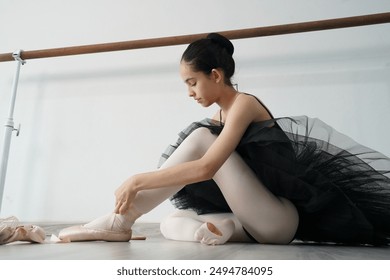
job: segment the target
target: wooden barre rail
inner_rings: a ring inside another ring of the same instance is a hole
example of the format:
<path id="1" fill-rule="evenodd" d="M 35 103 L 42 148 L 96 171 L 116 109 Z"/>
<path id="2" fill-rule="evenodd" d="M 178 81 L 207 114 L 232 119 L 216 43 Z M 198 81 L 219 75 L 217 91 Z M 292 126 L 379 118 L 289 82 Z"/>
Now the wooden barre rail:
<path id="1" fill-rule="evenodd" d="M 238 39 L 278 35 L 316 31 L 369 25 L 386 23 L 390 23 L 390 12 L 376 14 L 333 19 L 280 25 L 236 30 L 218 32 L 230 39 Z M 205 37 L 208 33 L 197 34 L 177 36 L 147 39 L 108 43 L 48 49 L 28 51 L 22 51 L 21 56 L 22 60 L 73 55 L 127 50 L 134 49 L 158 47 L 188 44 L 198 39 Z M 13 61 L 12 53 L 4 53 L 0 55 L 0 62 Z"/>

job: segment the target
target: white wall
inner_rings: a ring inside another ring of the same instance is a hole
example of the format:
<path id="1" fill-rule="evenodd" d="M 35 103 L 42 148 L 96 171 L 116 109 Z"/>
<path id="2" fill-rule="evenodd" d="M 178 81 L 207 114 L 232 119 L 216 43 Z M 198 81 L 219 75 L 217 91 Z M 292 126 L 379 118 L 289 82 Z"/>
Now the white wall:
<path id="1" fill-rule="evenodd" d="M 178 63 L 185 46 L 159 48 L 47 59 L 30 60 L 22 68 L 14 119 L 22 124 L 21 136 L 13 137 L 1 216 L 17 215 L 23 221 L 48 221 L 81 222 L 90 220 L 112 210 L 114 202 L 113 192 L 129 175 L 154 169 L 161 153 L 176 137 L 176 133 L 191 122 L 211 115 L 215 108 L 203 109 L 186 96 L 186 89 L 178 74 Z M 236 52 L 237 73 L 235 79 L 241 90 L 255 94 L 265 102 L 276 116 L 307 115 L 320 118 L 362 143 L 390 155 L 389 135 L 390 109 L 390 24 L 372 26 L 234 41 Z M 390 11 L 390 1 L 345 0 L 317 1 L 250 0 L 246 1 L 205 0 L 191 1 L 173 0 L 161 1 L 143 0 L 96 1 L 0 0 L 0 53 L 7 53 L 19 49 L 29 50 L 227 30 L 377 13 Z M 13 62 L 0 63 L 0 125 L 6 120 L 15 66 Z M 143 221 L 157 221 L 174 208 L 167 202 L 142 218 Z M 3 139 L 1 131 L 0 146 Z"/>

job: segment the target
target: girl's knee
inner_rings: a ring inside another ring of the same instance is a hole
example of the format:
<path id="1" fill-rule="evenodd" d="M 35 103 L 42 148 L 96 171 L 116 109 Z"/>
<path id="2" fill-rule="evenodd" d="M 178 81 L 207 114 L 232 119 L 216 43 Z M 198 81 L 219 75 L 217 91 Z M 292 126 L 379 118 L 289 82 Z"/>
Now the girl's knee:
<path id="1" fill-rule="evenodd" d="M 214 135 L 206 128 L 201 127 L 195 130 L 188 136 L 184 140 L 180 145 L 173 155 L 179 151 L 185 154 L 190 156 L 192 160 L 202 157 L 217 137 Z"/>
<path id="2" fill-rule="evenodd" d="M 200 145 L 205 145 L 203 144 L 209 145 L 215 141 L 216 137 L 216 136 L 211 133 L 209 129 L 204 127 L 200 127 L 192 132 L 192 133 L 187 137 L 191 139 L 191 141 Z"/>

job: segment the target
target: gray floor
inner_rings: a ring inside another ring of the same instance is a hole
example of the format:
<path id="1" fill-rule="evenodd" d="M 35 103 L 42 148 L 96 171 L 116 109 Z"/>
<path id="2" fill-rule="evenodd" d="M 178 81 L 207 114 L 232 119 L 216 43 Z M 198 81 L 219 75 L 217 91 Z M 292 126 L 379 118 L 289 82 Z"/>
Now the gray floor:
<path id="1" fill-rule="evenodd" d="M 390 260 L 390 247 L 383 248 L 309 244 L 294 242 L 289 245 L 270 245 L 235 243 L 229 243 L 222 246 L 208 246 L 193 242 L 182 242 L 166 240 L 160 234 L 158 224 L 146 224 L 136 223 L 133 228 L 134 235 L 145 235 L 148 239 L 128 242 L 79 242 L 63 244 L 34 244 L 23 242 L 16 242 L 0 246 L 0 259 L 5 260 L 121 260 L 227 260 L 352 260 Z M 45 229 L 48 240 L 51 234 L 57 234 L 60 229 L 69 225 L 40 225 Z"/>

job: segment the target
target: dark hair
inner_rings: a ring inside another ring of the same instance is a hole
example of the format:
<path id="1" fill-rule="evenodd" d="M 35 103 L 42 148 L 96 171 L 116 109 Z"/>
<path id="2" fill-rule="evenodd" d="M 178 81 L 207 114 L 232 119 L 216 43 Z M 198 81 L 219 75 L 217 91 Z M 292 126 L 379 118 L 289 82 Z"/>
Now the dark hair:
<path id="1" fill-rule="evenodd" d="M 235 71 L 235 63 L 233 58 L 234 48 L 233 44 L 225 37 L 217 33 L 210 33 L 206 38 L 200 39 L 190 44 L 183 54 L 181 60 L 190 64 L 195 72 L 202 72 L 208 75 L 211 73 L 212 69 L 216 69 L 220 68 L 224 72 L 225 78 L 224 82 L 228 85 L 232 85 L 231 79 Z"/>

